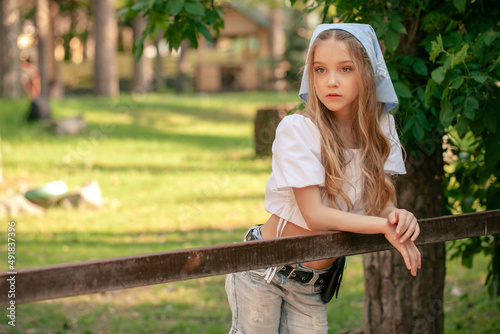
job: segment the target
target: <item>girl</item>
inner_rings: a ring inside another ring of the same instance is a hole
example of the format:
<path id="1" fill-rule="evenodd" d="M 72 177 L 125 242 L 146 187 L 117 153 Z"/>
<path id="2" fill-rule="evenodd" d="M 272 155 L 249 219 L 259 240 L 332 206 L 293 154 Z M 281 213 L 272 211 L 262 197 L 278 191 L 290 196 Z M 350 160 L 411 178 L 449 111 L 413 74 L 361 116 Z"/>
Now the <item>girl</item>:
<path id="1" fill-rule="evenodd" d="M 395 189 L 391 182 L 391 175 L 406 173 L 393 117 L 387 112 L 399 104 L 372 26 L 359 24 L 325 24 L 317 27 L 310 42 L 299 95 L 307 103 L 304 115 L 296 114 L 285 117 L 278 126 L 273 146 L 272 173 L 266 187 L 265 208 L 272 215 L 264 225 L 251 227 L 245 240 L 255 240 L 333 230 L 370 234 L 384 234 L 387 239 L 402 255 L 408 269 L 414 277 L 420 265 L 420 254 L 414 243 L 420 232 L 416 218 L 410 212 L 395 208 Z M 287 333 L 327 333 L 327 307 L 321 299 L 322 281 L 336 259 L 327 259 L 294 265 L 230 274 L 226 280 L 226 289 L 233 316 L 231 333 L 260 334 Z"/>

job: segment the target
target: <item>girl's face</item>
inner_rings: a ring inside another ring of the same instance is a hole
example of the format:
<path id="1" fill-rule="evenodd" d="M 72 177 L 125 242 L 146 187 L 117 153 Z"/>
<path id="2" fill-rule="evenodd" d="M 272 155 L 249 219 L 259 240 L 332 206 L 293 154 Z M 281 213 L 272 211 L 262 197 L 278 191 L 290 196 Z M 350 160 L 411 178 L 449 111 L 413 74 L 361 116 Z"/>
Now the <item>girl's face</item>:
<path id="1" fill-rule="evenodd" d="M 331 111 L 339 116 L 354 116 L 352 115 L 359 93 L 359 86 L 353 60 L 351 56 L 346 43 L 342 41 L 337 41 L 333 39 L 328 39 L 317 45 L 314 52 L 313 67 L 315 93 L 319 100 Z"/>

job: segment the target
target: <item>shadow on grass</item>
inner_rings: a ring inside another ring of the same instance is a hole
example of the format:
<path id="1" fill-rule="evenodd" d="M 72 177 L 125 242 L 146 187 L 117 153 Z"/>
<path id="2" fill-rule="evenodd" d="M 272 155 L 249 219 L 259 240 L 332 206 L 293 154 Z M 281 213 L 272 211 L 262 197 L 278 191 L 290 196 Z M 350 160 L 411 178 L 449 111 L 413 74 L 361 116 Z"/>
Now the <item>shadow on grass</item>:
<path id="1" fill-rule="evenodd" d="M 265 165 L 251 165 L 247 164 L 239 165 L 232 165 L 229 163 L 225 166 L 222 164 L 216 164 L 210 163 L 209 165 L 200 163 L 196 165 L 189 163 L 174 165 L 161 164 L 137 163 L 126 162 L 122 163 L 109 164 L 97 163 L 92 163 L 91 166 L 94 171 L 99 171 L 117 173 L 137 171 L 148 173 L 154 175 L 164 175 L 192 173 L 195 172 L 224 174 L 229 172 L 232 176 L 236 173 L 241 174 L 262 174 L 260 173 L 270 174 L 272 167 Z M 75 161 L 66 162 L 59 162 L 57 165 L 58 170 L 86 170 L 89 166 L 88 162 Z M 10 166 L 8 160 L 4 166 Z"/>
<path id="2" fill-rule="evenodd" d="M 93 139 L 112 138 L 151 141 L 168 141 L 181 146 L 187 146 L 214 149 L 225 149 L 239 147 L 248 147 L 254 142 L 245 136 L 235 136 L 221 135 L 182 133 L 176 132 L 175 127 L 160 129 L 153 127 L 135 124 L 125 124 L 111 123 L 104 124 L 89 123 L 89 128 L 80 137 L 89 137 Z"/>
<path id="3" fill-rule="evenodd" d="M 103 140 L 115 139 L 124 140 L 168 143 L 170 147 L 196 152 L 197 149 L 208 150 L 216 152 L 227 150 L 232 150 L 252 148 L 254 144 L 254 139 L 245 134 L 239 135 L 231 135 L 220 133 L 215 134 L 178 132 L 178 129 L 174 125 L 158 128 L 154 126 L 142 125 L 137 123 L 125 124 L 121 124 L 118 122 L 88 122 L 88 127 L 78 135 L 73 136 L 55 137 L 45 130 L 42 124 L 28 124 L 14 117 L 6 117 L 1 120 L 0 128 L 2 139 L 6 141 L 43 140 L 55 141 L 59 144 L 64 144 L 81 151 L 86 152 Z M 226 128 L 231 126 L 227 124 Z M 168 150 L 164 153 L 168 154 Z"/>
<path id="4" fill-rule="evenodd" d="M 184 100 L 180 101 L 175 99 L 175 96 L 167 96 L 171 99 L 164 102 L 152 101 L 141 101 L 137 106 L 140 108 L 136 109 L 130 108 L 128 111 L 125 107 L 122 112 L 126 113 L 128 112 L 133 115 L 142 111 L 152 111 L 159 113 L 172 115 L 173 114 L 178 114 L 216 123 L 241 123 L 248 122 L 252 120 L 251 116 L 240 113 L 233 109 L 237 107 L 240 103 L 239 101 L 230 100 L 225 104 L 219 104 L 219 107 L 211 107 L 207 105 L 210 103 L 214 104 L 208 100 L 204 100 L 208 103 L 203 103 L 204 99 L 193 95 L 192 102 Z M 148 116 L 145 116 L 145 120 L 147 120 Z M 155 119 L 150 121 L 155 121 Z"/>

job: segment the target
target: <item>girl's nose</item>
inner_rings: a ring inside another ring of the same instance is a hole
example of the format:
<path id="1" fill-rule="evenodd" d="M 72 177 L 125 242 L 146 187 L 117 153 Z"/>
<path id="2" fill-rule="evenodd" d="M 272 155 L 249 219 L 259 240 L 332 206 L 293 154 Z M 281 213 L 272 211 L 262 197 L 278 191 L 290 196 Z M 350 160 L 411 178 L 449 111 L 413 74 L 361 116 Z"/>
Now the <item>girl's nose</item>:
<path id="1" fill-rule="evenodd" d="M 331 87 L 338 87 L 339 85 L 338 79 L 336 75 L 333 73 L 329 75 L 328 86 Z"/>

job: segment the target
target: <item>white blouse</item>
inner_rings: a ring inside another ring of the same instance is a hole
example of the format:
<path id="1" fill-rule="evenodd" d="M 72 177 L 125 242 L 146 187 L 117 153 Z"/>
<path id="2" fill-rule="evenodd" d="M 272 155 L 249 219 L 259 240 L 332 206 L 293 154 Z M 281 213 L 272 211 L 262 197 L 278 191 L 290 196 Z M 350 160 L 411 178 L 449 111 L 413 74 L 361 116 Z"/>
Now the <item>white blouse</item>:
<path id="1" fill-rule="evenodd" d="M 276 136 L 272 149 L 273 153 L 272 160 L 272 173 L 266 185 L 265 198 L 265 207 L 266 211 L 281 218 L 280 223 L 282 230 L 288 221 L 303 228 L 310 230 L 301 214 L 295 199 L 292 188 L 301 188 L 313 185 L 319 185 L 324 204 L 329 206 L 325 190 L 325 171 L 321 161 L 320 133 L 311 119 L 299 114 L 293 114 L 284 118 L 280 123 L 276 131 Z M 344 171 L 345 176 L 348 181 L 343 183 L 343 189 L 353 204 L 353 208 L 349 211 L 344 201 L 339 202 L 340 209 L 358 214 L 365 214 L 362 202 L 362 179 L 359 164 L 360 154 L 359 150 L 353 149 L 348 151 L 351 158 Z M 386 112 L 381 118 L 381 128 L 389 141 L 391 149 L 389 156 L 384 166 L 386 174 L 405 174 L 406 172 L 393 116 Z M 277 236 L 281 235 L 280 231 L 277 231 Z"/>

